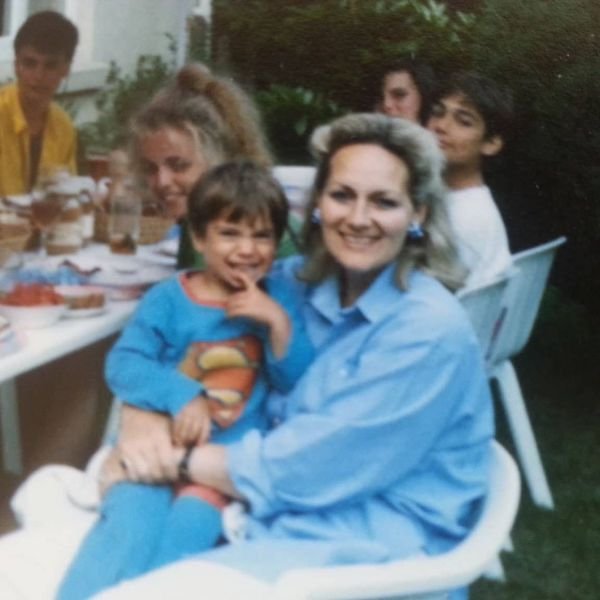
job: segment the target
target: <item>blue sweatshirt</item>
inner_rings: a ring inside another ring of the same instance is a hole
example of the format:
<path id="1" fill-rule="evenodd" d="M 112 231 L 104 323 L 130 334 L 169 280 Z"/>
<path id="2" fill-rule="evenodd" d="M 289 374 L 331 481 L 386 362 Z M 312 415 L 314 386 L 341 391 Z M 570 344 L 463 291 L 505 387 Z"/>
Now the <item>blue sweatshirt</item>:
<path id="1" fill-rule="evenodd" d="M 292 332 L 286 353 L 280 360 L 274 356 L 270 347 L 267 327 L 245 318 L 229 318 L 222 304 L 201 302 L 190 295 L 185 285 L 186 271 L 154 286 L 145 294 L 135 314 L 108 355 L 105 372 L 109 387 L 122 401 L 140 408 L 175 415 L 189 402 L 201 393 L 208 395 L 213 425 L 213 440 L 222 442 L 236 438 L 253 426 L 264 430 L 265 420 L 264 401 L 271 386 L 285 393 L 290 390 L 312 359 L 313 352 L 291 290 L 281 278 L 268 277 L 265 283 L 268 293 L 285 308 L 291 320 Z"/>

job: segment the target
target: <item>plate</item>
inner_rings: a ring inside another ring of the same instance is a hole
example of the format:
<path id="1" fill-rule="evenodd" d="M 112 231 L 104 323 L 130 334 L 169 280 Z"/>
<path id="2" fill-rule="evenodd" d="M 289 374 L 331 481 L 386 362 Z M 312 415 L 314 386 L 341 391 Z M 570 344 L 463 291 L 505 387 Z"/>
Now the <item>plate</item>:
<path id="1" fill-rule="evenodd" d="M 108 310 L 106 304 L 100 307 L 75 309 L 68 308 L 65 314 L 65 318 L 84 318 L 93 317 L 104 313 Z"/>
<path id="2" fill-rule="evenodd" d="M 5 203 L 11 206 L 22 209 L 26 209 L 30 207 L 32 200 L 31 195 L 27 194 L 21 195 L 11 195 L 5 196 Z"/>
<path id="3" fill-rule="evenodd" d="M 108 296 L 111 301 L 121 301 L 136 300 L 144 293 L 148 286 L 132 286 L 128 287 L 124 286 L 105 286 Z"/>
<path id="4" fill-rule="evenodd" d="M 179 239 L 174 238 L 160 242 L 156 247 L 156 251 L 160 254 L 174 258 L 176 258 L 178 253 L 179 245 Z"/>
<path id="5" fill-rule="evenodd" d="M 133 273 L 127 273 L 113 268 L 103 269 L 93 274 L 90 278 L 90 283 L 96 285 L 114 287 L 128 287 L 126 288 L 145 286 L 150 286 L 167 277 L 171 274 L 171 270 L 166 269 L 150 265 L 142 265 Z"/>
<path id="6" fill-rule="evenodd" d="M 4 326 L 0 331 L 0 342 L 5 340 L 11 336 L 13 335 L 14 331 L 7 320 L 5 320 L 5 317 L 1 316 L 2 320 L 4 320 Z"/>
<path id="7" fill-rule="evenodd" d="M 130 275 L 135 273 L 140 270 L 141 266 L 139 261 L 134 258 L 122 257 L 115 257 L 108 260 L 109 268 L 120 274 L 125 275 Z"/>
<path id="8" fill-rule="evenodd" d="M 106 293 L 104 289 L 100 287 L 81 285 L 59 285 L 54 288 L 59 294 L 65 298 L 67 309 L 64 317 L 75 318 L 83 318 L 95 316 L 106 312 Z M 93 302 L 95 306 L 88 306 Z"/>
<path id="9" fill-rule="evenodd" d="M 18 306 L 8 305 L 0 305 L 0 314 L 7 318 L 14 328 L 31 329 L 35 329 L 48 327 L 56 323 L 66 312 L 66 306 L 63 304 L 59 305 Z"/>
<path id="10" fill-rule="evenodd" d="M 108 256 L 97 256 L 73 255 L 68 258 L 68 262 L 87 276 L 88 283 L 93 286 L 129 287 L 146 286 L 151 285 L 169 276 L 173 271 L 165 265 L 156 265 L 147 263 L 139 257 L 123 258 Z M 56 268 L 65 262 L 64 256 L 57 261 L 45 261 L 46 265 Z"/>
<path id="11" fill-rule="evenodd" d="M 139 246 L 137 256 L 143 261 L 150 264 L 168 267 L 175 267 L 176 263 L 176 255 L 169 255 L 162 252 L 159 245 L 154 245 L 150 246 Z"/>

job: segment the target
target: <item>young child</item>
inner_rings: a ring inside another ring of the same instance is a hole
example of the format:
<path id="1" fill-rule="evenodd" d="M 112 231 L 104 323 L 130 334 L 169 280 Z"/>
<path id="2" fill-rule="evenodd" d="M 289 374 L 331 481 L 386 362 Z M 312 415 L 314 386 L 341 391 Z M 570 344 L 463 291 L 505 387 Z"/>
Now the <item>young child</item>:
<path id="1" fill-rule="evenodd" d="M 205 270 L 183 271 L 152 288 L 142 299 L 140 306 L 107 358 L 106 377 L 111 390 L 123 401 L 136 407 L 170 414 L 173 444 L 191 448 L 210 439 L 223 444 L 239 438 L 250 429 L 266 427 L 265 399 L 270 386 L 285 392 L 291 388 L 312 359 L 312 350 L 290 292 L 279 281 L 268 274 L 287 221 L 287 202 L 281 188 L 266 170 L 246 160 L 222 164 L 206 173 L 190 194 L 188 208 L 193 244 L 205 257 Z M 61 587 L 60 599 L 84 597 L 117 582 L 185 556 L 213 547 L 221 535 L 221 511 L 229 500 L 212 489 L 186 484 L 184 468 L 183 480 L 161 511 L 146 503 L 144 494 L 159 493 L 162 487 L 120 482 L 109 489 L 103 505 L 103 518 L 87 538 Z M 106 552 L 120 555 L 106 561 Z M 127 479 L 125 464 L 122 479 Z"/>
<path id="2" fill-rule="evenodd" d="M 461 260 L 470 272 L 465 285 L 472 286 L 491 280 L 505 272 L 512 263 L 505 226 L 489 189 L 485 184 L 482 169 L 485 161 L 501 152 L 509 132 L 513 117 L 513 106 L 511 94 L 489 79 L 475 73 L 460 73 L 451 77 L 440 89 L 435 99 L 427 126 L 437 137 L 447 160 L 445 179 L 449 189 L 447 208 L 452 226 L 456 235 Z"/>

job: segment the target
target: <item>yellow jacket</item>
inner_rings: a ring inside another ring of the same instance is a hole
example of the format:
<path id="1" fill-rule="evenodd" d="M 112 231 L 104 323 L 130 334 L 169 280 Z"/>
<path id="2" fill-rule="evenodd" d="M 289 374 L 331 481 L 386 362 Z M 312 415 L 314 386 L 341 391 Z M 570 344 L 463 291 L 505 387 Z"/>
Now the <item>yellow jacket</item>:
<path id="1" fill-rule="evenodd" d="M 0 195 L 14 195 L 27 193 L 29 185 L 30 139 L 28 127 L 19 102 L 17 84 L 10 84 L 0 88 Z M 67 166 L 72 173 L 76 173 L 76 153 L 77 139 L 75 129 L 68 115 L 56 103 L 51 103 L 43 136 L 43 143 L 38 171 L 53 166 Z"/>

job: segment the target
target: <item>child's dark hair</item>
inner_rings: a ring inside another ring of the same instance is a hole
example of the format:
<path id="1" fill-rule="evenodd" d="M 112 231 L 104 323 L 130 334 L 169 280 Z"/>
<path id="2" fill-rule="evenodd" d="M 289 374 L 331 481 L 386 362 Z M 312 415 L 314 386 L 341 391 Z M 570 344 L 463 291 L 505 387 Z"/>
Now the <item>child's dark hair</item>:
<path id="1" fill-rule="evenodd" d="M 514 119 L 514 103 L 512 93 L 509 89 L 501 85 L 489 78 L 475 72 L 464 71 L 453 74 L 446 79 L 439 87 L 434 100 L 434 104 L 449 96 L 457 94 L 464 96 L 476 109 L 480 113 L 485 125 L 485 137 L 488 139 L 494 136 L 499 136 L 505 141 L 509 138 L 512 131 Z"/>
<path id="2" fill-rule="evenodd" d="M 243 219 L 253 220 L 259 217 L 268 217 L 274 229 L 275 239 L 279 242 L 286 228 L 288 215 L 288 203 L 283 189 L 267 169 L 247 160 L 225 162 L 213 168 L 204 174 L 190 193 L 188 200 L 188 219 L 193 234 L 200 237 L 205 235 L 207 225 L 218 218 L 223 217 L 232 222 L 238 222 Z"/>
<path id="3" fill-rule="evenodd" d="M 38 53 L 52 55 L 62 55 L 70 62 L 73 57 L 78 41 L 78 30 L 73 23 L 58 12 L 48 10 L 35 13 L 26 20 L 17 32 L 13 45 L 15 53 L 25 46 L 32 46 Z"/>

